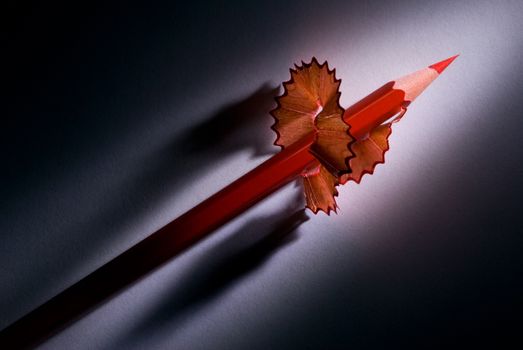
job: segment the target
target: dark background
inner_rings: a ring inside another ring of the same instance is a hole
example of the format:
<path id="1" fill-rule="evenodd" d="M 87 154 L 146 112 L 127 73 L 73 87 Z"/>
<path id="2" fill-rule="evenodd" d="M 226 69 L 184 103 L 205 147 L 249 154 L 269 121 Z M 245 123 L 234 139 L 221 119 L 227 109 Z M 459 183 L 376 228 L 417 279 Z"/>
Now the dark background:
<path id="1" fill-rule="evenodd" d="M 5 327 L 275 153 L 269 113 L 280 83 L 289 78 L 288 67 L 314 56 L 336 68 L 342 83 L 342 104 L 346 107 L 387 81 L 458 53 L 462 54 L 413 105 L 392 136 L 386 163 L 358 186 L 348 185 L 340 190 L 338 216 L 303 213 L 299 186 L 289 185 L 45 343 L 41 348 L 175 348 L 179 349 L 380 348 L 499 344 L 505 341 L 521 341 L 522 316 L 518 308 L 521 299 L 523 166 L 521 37 L 523 5 L 516 0 L 491 4 L 487 1 L 404 1 L 397 2 L 297 1 L 171 3 L 113 3 L 101 6 L 5 3 L 2 13 L 2 64 L 0 226 L 0 329 Z"/>

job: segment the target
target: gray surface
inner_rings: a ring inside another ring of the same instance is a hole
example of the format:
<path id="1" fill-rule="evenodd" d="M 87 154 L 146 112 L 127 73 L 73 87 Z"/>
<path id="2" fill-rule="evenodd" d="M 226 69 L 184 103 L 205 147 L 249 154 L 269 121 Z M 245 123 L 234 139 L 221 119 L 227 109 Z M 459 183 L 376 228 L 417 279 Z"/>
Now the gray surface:
<path id="1" fill-rule="evenodd" d="M 110 349 L 176 348 L 186 349 L 370 347 L 403 342 L 422 344 L 448 343 L 451 339 L 484 341 L 510 337 L 522 317 L 513 310 L 521 290 L 521 239 L 522 157 L 521 117 L 523 4 L 519 1 L 415 2 L 370 3 L 288 1 L 260 4 L 198 5 L 96 9 L 94 18 L 77 9 L 49 29 L 51 45 L 41 44 L 36 26 L 20 36 L 36 48 L 19 54 L 32 68 L 11 72 L 18 82 L 6 114 L 9 118 L 2 142 L 4 157 L 0 230 L 0 329 L 6 326 L 275 153 L 271 129 L 272 90 L 289 77 L 288 67 L 313 55 L 333 66 L 342 80 L 342 105 L 347 106 L 390 79 L 406 74 L 457 53 L 461 55 L 412 106 L 393 134 L 386 163 L 358 186 L 352 184 L 340 189 L 338 216 L 313 215 L 285 240 L 240 274 L 210 283 L 220 266 L 262 236 L 296 206 L 296 187 L 290 185 L 45 343 L 41 348 Z"/>

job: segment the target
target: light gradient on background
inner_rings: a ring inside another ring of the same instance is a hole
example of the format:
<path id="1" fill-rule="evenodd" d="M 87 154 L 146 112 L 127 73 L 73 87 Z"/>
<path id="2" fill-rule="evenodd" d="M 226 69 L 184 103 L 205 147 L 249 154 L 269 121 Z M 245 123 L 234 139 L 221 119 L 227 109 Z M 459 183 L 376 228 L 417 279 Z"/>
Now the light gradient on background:
<path id="1" fill-rule="evenodd" d="M 214 273 L 211 267 L 249 244 L 248 236 L 266 234 L 280 214 L 293 208 L 297 189 L 292 183 L 215 233 L 212 237 L 180 256 L 45 343 L 43 349 L 69 348 L 126 349 L 160 348 L 197 349 L 359 348 L 401 342 L 443 343 L 452 336 L 482 338 L 476 331 L 493 323 L 515 324 L 512 313 L 492 313 L 510 307 L 520 285 L 518 271 L 521 225 L 516 219 L 520 210 L 522 163 L 521 119 L 523 5 L 518 1 L 495 3 L 481 1 L 321 2 L 287 1 L 283 3 L 168 6 L 164 9 L 122 9 L 127 20 L 105 44 L 125 38 L 116 57 L 83 58 L 81 46 L 98 45 L 80 42 L 72 58 L 98 69 L 92 79 L 81 73 L 79 80 L 93 87 L 73 88 L 72 99 L 81 102 L 75 110 L 44 104 L 44 113 L 69 113 L 78 127 L 58 126 L 57 136 L 67 150 L 45 149 L 21 154 L 36 164 L 15 169 L 5 192 L 10 205 L 2 205 L 0 260 L 0 329 L 6 326 L 269 157 L 253 155 L 252 147 L 217 142 L 217 148 L 188 156 L 178 143 L 190 130 L 226 106 L 242 100 L 265 84 L 273 88 L 289 78 L 288 67 L 301 60 L 328 60 L 341 80 L 342 106 L 348 106 L 386 82 L 458 53 L 460 57 L 412 104 L 404 119 L 393 128 L 390 151 L 373 176 L 365 176 L 360 185 L 349 184 L 340 189 L 338 216 L 314 215 L 298 228 L 294 238 L 271 253 L 261 264 L 202 299 L 193 300 L 188 294 L 207 286 L 205 279 Z M 269 113 L 248 131 L 269 145 L 274 141 Z M 108 83 L 104 96 L 95 89 Z M 255 220 L 267 217 L 267 227 Z M 242 237 L 248 237 L 236 243 L 228 237 Z M 140 15 L 151 19 L 139 22 Z"/>

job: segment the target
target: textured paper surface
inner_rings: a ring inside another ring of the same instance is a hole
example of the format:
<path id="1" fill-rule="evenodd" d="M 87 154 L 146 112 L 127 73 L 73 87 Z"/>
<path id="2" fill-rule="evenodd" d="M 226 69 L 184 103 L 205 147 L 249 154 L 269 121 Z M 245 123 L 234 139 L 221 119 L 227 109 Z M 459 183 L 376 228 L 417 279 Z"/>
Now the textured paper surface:
<path id="1" fill-rule="evenodd" d="M 258 236 L 271 232 L 274 216 L 290 210 L 295 193 L 304 191 L 289 185 L 219 231 L 211 239 L 169 263 L 45 343 L 40 349 L 326 349 L 388 349 L 406 341 L 412 348 L 440 347 L 466 340 L 466 349 L 503 329 L 502 341 L 509 341 L 519 315 L 510 314 L 521 301 L 521 240 L 522 156 L 521 119 L 523 82 L 521 1 L 332 1 L 312 2 L 291 0 L 258 2 L 175 2 L 147 7 L 106 5 L 90 22 L 86 9 L 72 13 L 68 21 L 46 1 L 39 25 L 18 43 L 32 50 L 3 50 L 3 58 L 20 53 L 21 69 L 4 66 L 17 77 L 8 90 L 19 90 L 20 98 L 7 100 L 2 116 L 20 121 L 18 130 L 3 123 L 4 163 L 0 229 L 0 328 L 18 318 L 174 218 L 267 159 L 269 155 L 253 157 L 253 145 L 262 144 L 274 153 L 271 110 L 274 96 L 256 102 L 263 110 L 242 109 L 227 127 L 241 125 L 227 141 L 244 134 L 244 146 L 214 138 L 211 149 L 189 153 L 179 146 L 190 130 L 217 116 L 231 116 L 229 107 L 245 100 L 267 83 L 272 89 L 288 78 L 289 63 L 313 56 L 327 60 L 342 79 L 341 105 L 347 107 L 383 83 L 455 53 L 462 54 L 410 108 L 408 115 L 394 127 L 386 163 L 356 186 L 352 183 L 338 187 L 339 216 L 313 215 L 282 243 L 240 276 L 212 285 L 210 277 L 221 274 L 221 262 Z M 33 17 L 19 26 L 25 29 L 36 21 Z M 58 30 L 48 33 L 54 23 Z"/>

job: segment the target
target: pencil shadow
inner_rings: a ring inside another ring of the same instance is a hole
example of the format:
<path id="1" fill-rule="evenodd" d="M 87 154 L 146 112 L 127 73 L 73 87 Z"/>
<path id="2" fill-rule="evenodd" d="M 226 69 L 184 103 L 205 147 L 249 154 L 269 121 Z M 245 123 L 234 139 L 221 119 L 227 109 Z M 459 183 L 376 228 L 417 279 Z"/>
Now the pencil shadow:
<path id="1" fill-rule="evenodd" d="M 145 193 L 157 203 L 168 197 L 172 197 L 177 190 L 190 183 L 195 177 L 208 171 L 228 155 L 245 150 L 250 150 L 252 157 L 265 156 L 275 153 L 278 149 L 272 144 L 275 136 L 270 127 L 272 121 L 269 112 L 274 106 L 279 87 L 274 88 L 265 83 L 256 90 L 244 98 L 226 105 L 219 109 L 208 118 L 188 130 L 183 130 L 181 134 L 174 136 L 144 162 L 146 170 L 130 176 L 122 186 L 122 193 L 136 192 L 139 197 Z M 113 220 L 114 214 L 107 215 Z"/>
<path id="2" fill-rule="evenodd" d="M 176 146 L 180 146 L 183 151 L 193 155 L 197 153 L 206 152 L 218 148 L 220 152 L 230 152 L 247 148 L 251 150 L 253 156 L 261 156 L 273 153 L 272 142 L 268 142 L 268 135 L 273 133 L 266 125 L 269 119 L 267 112 L 274 107 L 274 99 L 279 91 L 279 87 L 272 87 L 265 83 L 249 96 L 241 101 L 224 106 L 212 117 L 202 122 L 188 130 L 183 137 L 178 140 Z"/>
<path id="3" fill-rule="evenodd" d="M 80 226 L 72 225 L 66 230 L 70 238 L 90 237 L 83 247 L 97 255 L 96 249 L 100 244 L 116 240 L 124 234 L 129 225 L 140 222 L 143 218 L 153 214 L 162 203 L 176 195 L 178 190 L 191 183 L 195 176 L 206 172 L 231 153 L 250 148 L 255 155 L 270 154 L 271 139 L 263 138 L 256 129 L 265 124 L 272 122 L 268 112 L 274 104 L 274 97 L 278 90 L 263 84 L 255 91 L 239 101 L 227 105 L 216 112 L 189 132 L 190 136 L 173 136 L 170 141 L 143 160 L 142 167 L 131 173 L 126 174 L 118 186 L 112 188 L 114 201 L 99 203 L 98 215 Z M 207 141 L 208 129 L 222 132 L 218 125 L 225 124 L 228 135 L 247 134 L 253 137 L 244 137 L 231 140 L 225 136 L 217 136 Z M 144 203 L 144 205 L 123 207 L 120 198 L 126 197 L 128 203 Z"/>
<path id="4" fill-rule="evenodd" d="M 164 327 L 172 327 L 173 323 L 178 325 L 182 323 L 184 318 L 196 309 L 218 297 L 264 264 L 281 249 L 298 239 L 297 228 L 309 219 L 305 209 L 299 209 L 289 215 L 287 210 L 270 215 L 254 218 L 245 223 L 242 227 L 204 253 L 182 276 L 172 283 L 169 293 L 152 307 L 135 326 L 116 339 L 114 348 L 124 348 L 128 345 Z M 301 198 L 295 203 L 302 202 Z"/>
<path id="5" fill-rule="evenodd" d="M 175 137 L 162 148 L 158 149 L 145 160 L 140 168 L 121 179 L 118 185 L 111 189 L 113 200 L 101 202 L 97 208 L 97 214 L 90 218 L 89 222 L 73 223 L 62 231 L 68 233 L 63 240 L 78 240 L 82 242 L 82 250 L 86 252 L 81 260 L 77 260 L 79 264 L 98 254 L 98 247 L 112 244 L 123 238 L 130 227 L 139 226 L 143 219 L 152 216 L 164 202 L 176 196 L 178 190 L 191 182 L 196 174 L 206 172 L 230 153 L 248 149 L 252 151 L 253 156 L 269 154 L 275 150 L 270 139 L 274 137 L 269 127 L 272 122 L 268 112 L 274 105 L 274 97 L 279 89 L 263 84 L 257 90 L 238 101 L 225 105 L 203 122 L 188 131 L 188 136 Z M 42 281 L 38 276 L 52 274 L 52 263 L 33 269 L 25 284 L 17 285 L 17 290 L 41 290 L 53 285 L 52 279 Z M 103 285 L 96 285 L 92 288 L 104 290 L 103 294 L 112 295 L 123 289 L 126 285 L 108 287 Z M 83 304 L 82 310 L 90 311 L 106 299 L 102 299 Z M 126 198 L 126 203 L 142 203 L 138 205 L 122 204 L 121 198 Z M 67 314 L 67 310 L 50 310 L 59 314 Z M 68 269 L 73 272 L 78 266 L 68 264 Z M 264 133 L 258 129 L 263 127 L 268 132 Z M 76 319 L 80 315 L 73 315 L 72 319 Z"/>
<path id="6" fill-rule="evenodd" d="M 119 203 L 114 203 L 113 207 L 106 208 L 100 217 L 100 224 L 109 221 L 126 224 L 130 217 L 143 217 L 153 213 L 158 205 L 176 195 L 180 188 L 184 188 L 188 185 L 200 174 L 204 174 L 211 170 L 219 162 L 230 154 L 244 150 L 250 150 L 253 156 L 269 155 L 275 153 L 276 149 L 272 144 L 274 134 L 270 127 L 272 120 L 269 114 L 270 109 L 274 107 L 274 99 L 279 89 L 271 87 L 266 83 L 244 98 L 228 104 L 221 108 L 196 126 L 173 137 L 144 161 L 142 169 L 133 174 L 129 174 L 119 189 L 122 195 L 129 197 L 129 193 L 134 193 L 129 200 L 144 201 L 144 193 L 149 204 L 149 211 L 135 212 L 130 215 L 129 211 L 123 211 Z"/>

